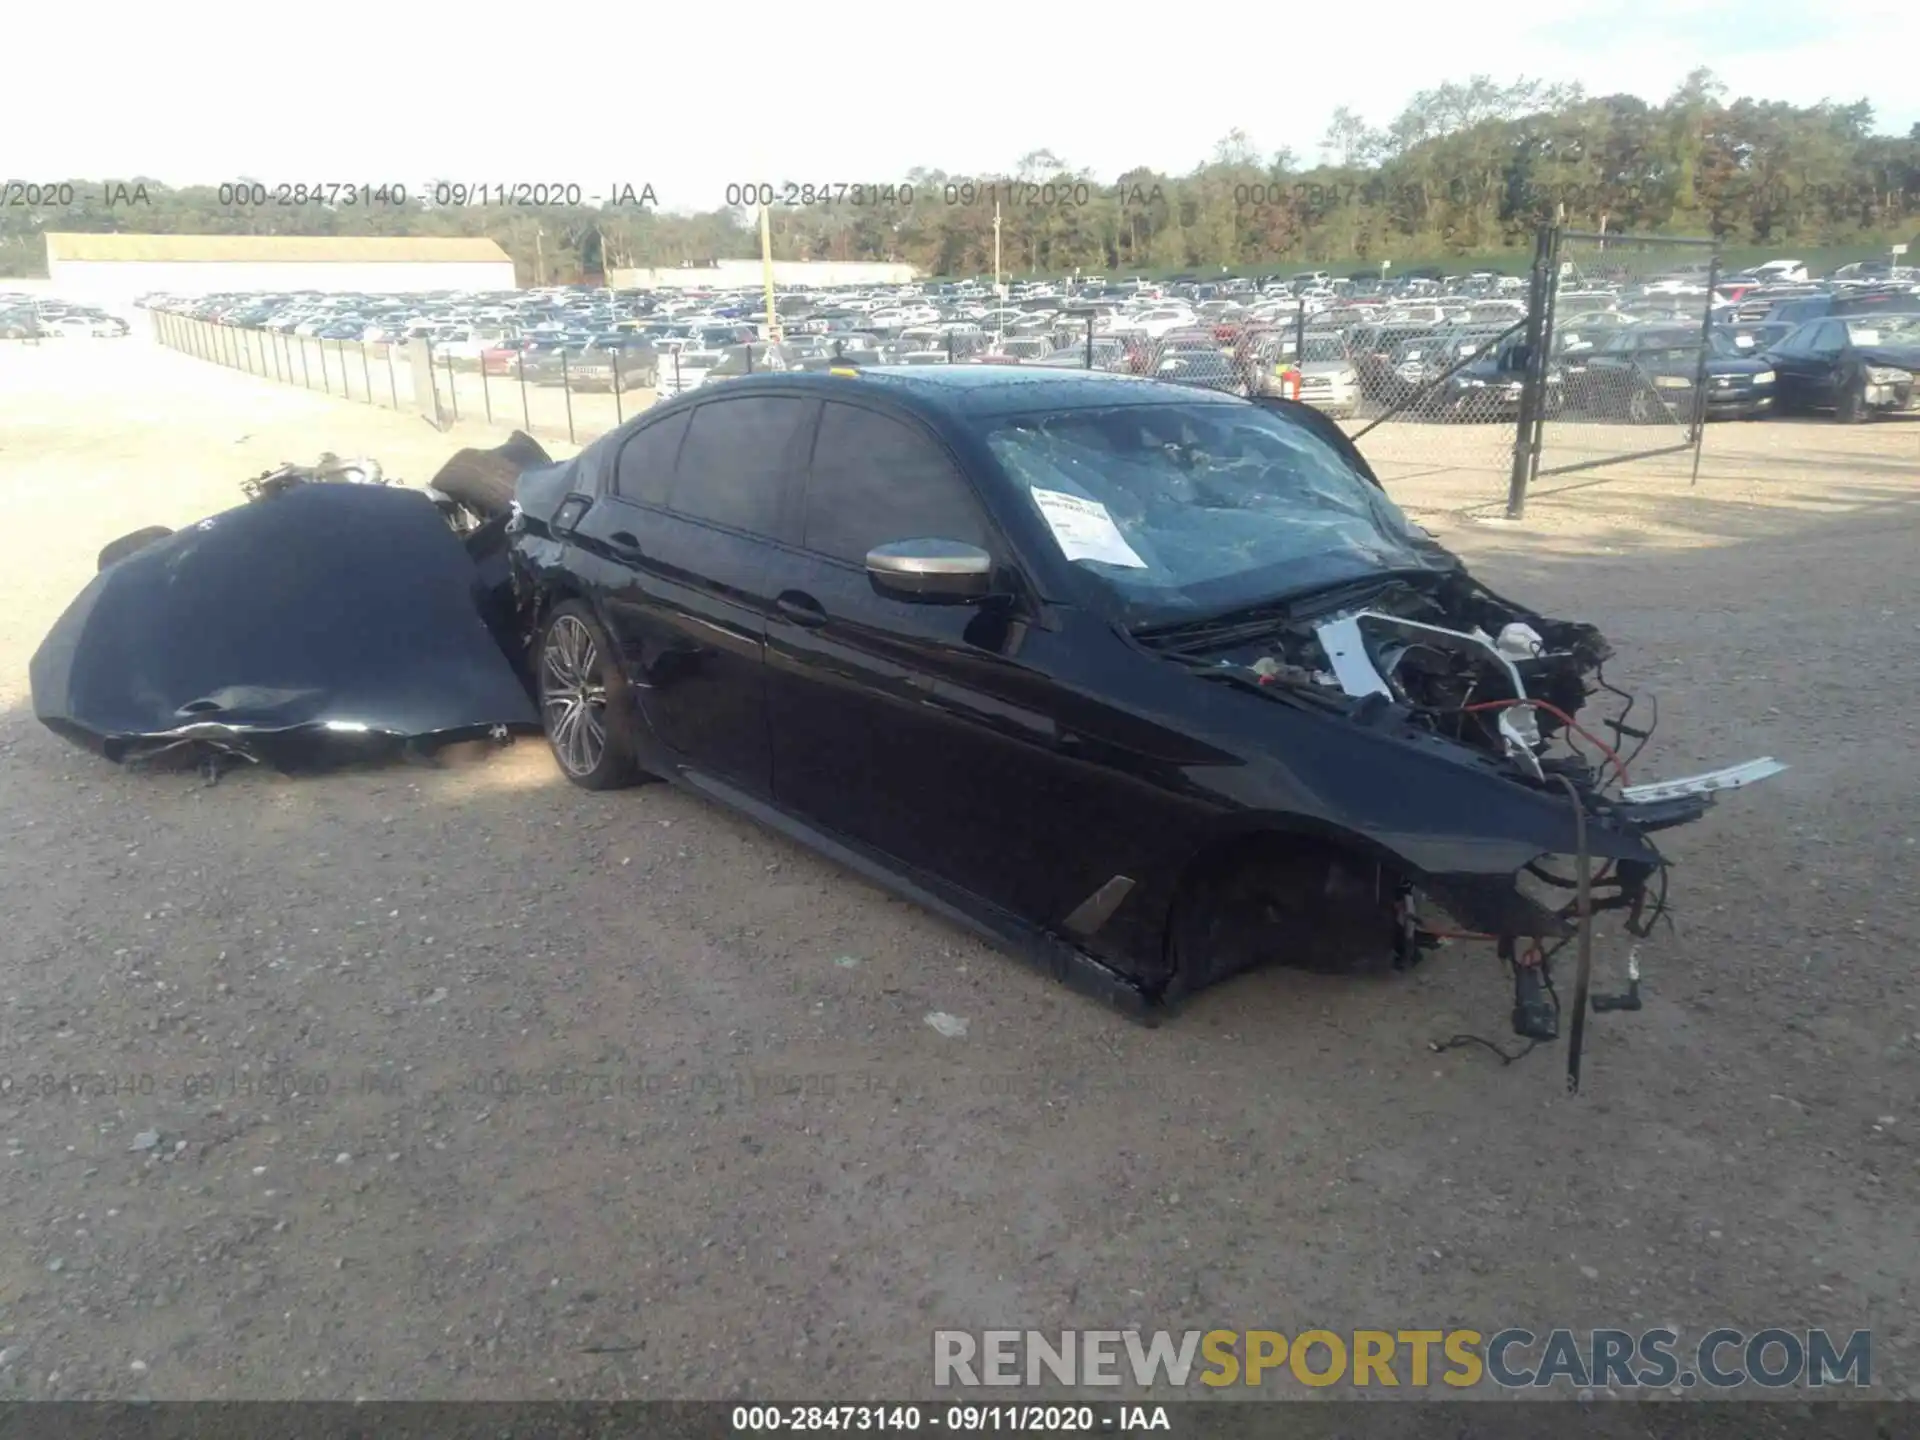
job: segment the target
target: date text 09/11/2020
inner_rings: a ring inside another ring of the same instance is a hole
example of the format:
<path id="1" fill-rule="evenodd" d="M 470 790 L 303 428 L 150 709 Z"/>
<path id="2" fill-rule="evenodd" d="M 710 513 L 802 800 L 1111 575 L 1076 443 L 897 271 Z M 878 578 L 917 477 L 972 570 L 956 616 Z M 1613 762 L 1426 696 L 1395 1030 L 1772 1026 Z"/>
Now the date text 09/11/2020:
<path id="1" fill-rule="evenodd" d="M 904 1434 L 929 1431 L 966 1435 L 1005 1433 L 1071 1433 L 1115 1435 L 1173 1430 L 1165 1406 L 1140 1404 L 1029 1404 L 924 1406 L 912 1403 L 895 1405 L 742 1405 L 731 1408 L 730 1427 L 736 1435 L 788 1431 L 859 1431 Z"/>

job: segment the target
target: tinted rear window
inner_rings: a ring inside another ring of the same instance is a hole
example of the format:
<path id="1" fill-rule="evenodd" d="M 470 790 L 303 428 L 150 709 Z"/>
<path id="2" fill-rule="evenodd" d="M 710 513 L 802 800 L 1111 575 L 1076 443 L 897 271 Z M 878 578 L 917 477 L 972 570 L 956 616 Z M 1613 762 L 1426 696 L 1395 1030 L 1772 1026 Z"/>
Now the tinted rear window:
<path id="1" fill-rule="evenodd" d="M 792 458 L 797 433 L 813 402 L 794 397 L 747 396 L 710 402 L 696 409 L 676 469 L 670 505 L 685 516 L 771 536 L 777 528 L 782 490 Z"/>
<path id="2" fill-rule="evenodd" d="M 692 414 L 684 411 L 640 429 L 620 450 L 616 467 L 616 491 L 623 498 L 647 504 L 664 505 L 669 494 L 677 456 Z"/>

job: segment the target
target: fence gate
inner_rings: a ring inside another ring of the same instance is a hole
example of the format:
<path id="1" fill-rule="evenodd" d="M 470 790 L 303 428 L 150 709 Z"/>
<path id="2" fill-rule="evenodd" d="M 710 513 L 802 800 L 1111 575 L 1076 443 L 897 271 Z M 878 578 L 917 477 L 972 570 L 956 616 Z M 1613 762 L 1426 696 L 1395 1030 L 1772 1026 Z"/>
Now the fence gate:
<path id="1" fill-rule="evenodd" d="M 1659 456 L 1693 454 L 1696 467 L 1712 379 L 1707 364 L 1716 343 L 1710 319 L 1720 272 L 1717 244 L 1708 239 L 1611 235 L 1546 227 L 1536 240 L 1528 392 L 1516 432 L 1509 515 L 1520 516 L 1530 481 Z"/>

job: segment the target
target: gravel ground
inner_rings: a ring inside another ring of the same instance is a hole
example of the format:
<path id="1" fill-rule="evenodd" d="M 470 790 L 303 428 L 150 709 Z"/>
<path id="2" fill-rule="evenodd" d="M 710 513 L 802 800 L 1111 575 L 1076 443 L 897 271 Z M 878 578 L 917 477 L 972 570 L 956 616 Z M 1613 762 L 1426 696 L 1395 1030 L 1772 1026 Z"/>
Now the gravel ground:
<path id="1" fill-rule="evenodd" d="M 1602 626 L 1622 651 L 1610 679 L 1658 694 L 1664 722 L 1638 779 L 1773 753 L 1794 768 L 1673 839 L 1677 933 L 1647 948 L 1647 1009 L 1593 1024 L 1585 1095 L 1566 1098 L 1558 1046 L 1505 1069 L 1485 1051 L 1428 1049 L 1460 1030 L 1502 1036 L 1509 994 L 1484 947 L 1456 946 L 1410 977 L 1257 974 L 1210 994 L 1165 1028 L 1140 1029 L 747 822 L 662 787 L 597 797 L 567 787 L 541 746 L 322 780 L 131 775 L 59 743 L 30 717 L 26 659 L 113 536 L 236 504 L 238 481 L 279 460 L 363 451 L 422 481 L 455 444 L 490 438 L 278 386 L 131 340 L 0 352 L 0 471 L 19 543 L 0 575 L 0 954 L 0 1129 L 0 1397 L 904 1397 L 928 1394 L 935 1327 L 1554 1327 L 1873 1326 L 1877 1393 L 1918 1393 L 1915 1220 L 1920 1022 L 1913 972 L 1920 617 L 1913 589 L 1920 426 L 1715 426 L 1700 486 L 1658 465 L 1545 482 L 1524 526 L 1495 522 L 1503 479 L 1430 469 L 1397 493 L 1497 585 Z M 1610 932 L 1598 949 L 1604 985 L 1616 983 L 1624 952 Z"/>

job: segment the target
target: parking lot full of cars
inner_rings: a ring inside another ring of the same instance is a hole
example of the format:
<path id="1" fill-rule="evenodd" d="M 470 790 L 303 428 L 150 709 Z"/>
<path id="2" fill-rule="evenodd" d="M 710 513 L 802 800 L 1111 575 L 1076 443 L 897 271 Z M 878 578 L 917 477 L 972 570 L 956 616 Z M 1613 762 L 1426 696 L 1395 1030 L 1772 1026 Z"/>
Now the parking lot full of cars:
<path id="1" fill-rule="evenodd" d="M 499 293 L 145 296 L 153 312 L 257 335 L 254 350 L 288 376 L 294 345 L 324 357 L 301 368 L 308 384 L 335 354 L 345 394 L 411 404 L 412 375 L 375 384 L 369 361 L 424 348 L 445 409 L 518 415 L 526 428 L 590 438 L 639 408 L 718 381 L 769 371 L 963 364 L 1091 369 L 1253 396 L 1295 397 L 1340 421 L 1510 425 L 1517 419 L 1529 366 L 1526 279 L 1492 272 L 1333 276 L 1317 271 L 1259 277 L 987 282 L 937 281 L 896 288 L 781 289 L 770 325 L 762 291 L 647 291 L 568 286 Z M 1852 265 L 1816 283 L 1794 261 L 1711 278 L 1698 266 L 1631 276 L 1601 263 L 1563 266 L 1543 338 L 1549 353 L 1534 369 L 1548 418 L 1640 425 L 1820 412 L 1846 422 L 1912 411 L 1920 350 L 1920 280 L 1906 267 Z M 70 315 L 55 320 L 71 334 L 89 320 Z"/>

